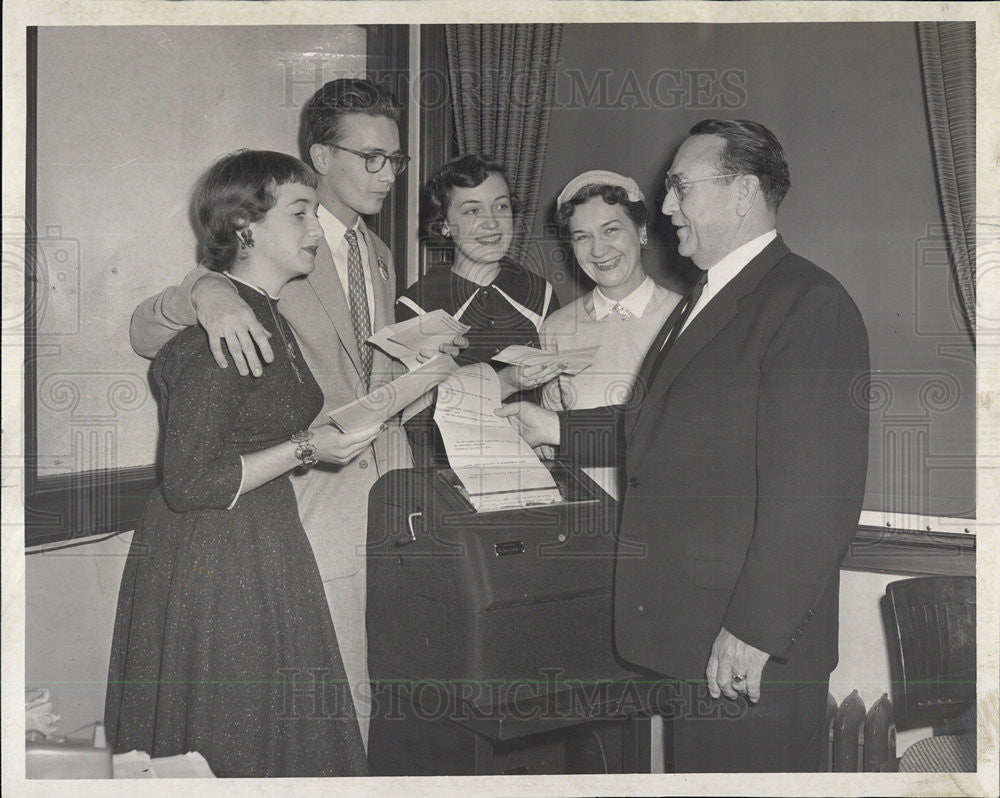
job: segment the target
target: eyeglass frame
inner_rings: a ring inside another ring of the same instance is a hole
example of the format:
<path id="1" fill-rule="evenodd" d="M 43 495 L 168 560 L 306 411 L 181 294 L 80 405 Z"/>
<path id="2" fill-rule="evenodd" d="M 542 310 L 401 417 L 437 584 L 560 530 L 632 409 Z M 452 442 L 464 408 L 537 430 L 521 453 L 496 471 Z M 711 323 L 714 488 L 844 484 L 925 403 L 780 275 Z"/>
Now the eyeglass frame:
<path id="1" fill-rule="evenodd" d="M 390 163 L 394 175 L 398 176 L 403 173 L 406 169 L 411 157 L 402 153 L 388 154 L 379 151 L 369 152 L 358 151 L 338 144 L 327 143 L 326 146 L 337 149 L 343 150 L 362 158 L 365 162 L 365 168 L 368 173 L 375 174 L 379 173 L 384 167 L 387 161 Z M 381 160 L 378 167 L 373 169 L 369 165 L 369 161 L 380 158 Z M 398 171 L 394 164 L 399 163 Z"/>
<path id="2" fill-rule="evenodd" d="M 664 184 L 668 195 L 672 191 L 676 192 L 678 199 L 683 199 L 687 190 L 687 186 L 694 183 L 704 182 L 710 180 L 719 179 L 738 176 L 744 173 L 727 173 L 697 178 L 681 180 L 677 175 L 668 174 Z"/>

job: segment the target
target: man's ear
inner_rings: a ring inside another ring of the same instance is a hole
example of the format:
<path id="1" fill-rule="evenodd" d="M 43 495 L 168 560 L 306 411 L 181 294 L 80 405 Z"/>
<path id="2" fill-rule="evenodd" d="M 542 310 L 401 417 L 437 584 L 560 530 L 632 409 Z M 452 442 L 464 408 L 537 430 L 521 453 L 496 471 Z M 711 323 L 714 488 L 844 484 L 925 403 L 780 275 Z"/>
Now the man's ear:
<path id="1" fill-rule="evenodd" d="M 326 175 L 329 170 L 329 165 L 328 161 L 329 151 L 323 144 L 315 143 L 309 147 L 309 153 L 312 164 L 316 172 L 322 175 Z"/>
<path id="2" fill-rule="evenodd" d="M 738 189 L 736 199 L 736 210 L 739 216 L 746 216 L 750 211 L 754 204 L 756 198 L 761 190 L 759 178 L 754 175 L 742 175 L 737 180 Z"/>

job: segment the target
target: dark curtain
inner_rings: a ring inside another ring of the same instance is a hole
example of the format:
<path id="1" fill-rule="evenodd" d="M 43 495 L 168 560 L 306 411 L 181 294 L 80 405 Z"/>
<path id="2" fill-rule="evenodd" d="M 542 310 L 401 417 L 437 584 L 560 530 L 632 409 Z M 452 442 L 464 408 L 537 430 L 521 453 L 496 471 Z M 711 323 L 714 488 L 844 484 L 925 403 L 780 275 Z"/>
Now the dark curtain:
<path id="1" fill-rule="evenodd" d="M 455 122 L 459 153 L 479 152 L 491 155 L 504 163 L 511 181 L 511 189 L 521 202 L 523 225 L 516 230 L 510 256 L 541 271 L 541 264 L 531 264 L 530 246 L 547 145 L 550 115 L 555 89 L 555 67 L 558 58 L 563 26 L 556 24 L 505 24 L 501 25 L 446 25 L 447 53 Z"/>
<path id="2" fill-rule="evenodd" d="M 945 224 L 947 242 L 962 304 L 974 342 L 976 325 L 975 202 L 975 155 L 976 89 L 975 24 L 970 22 L 924 22 L 917 25 L 924 91 L 930 129 L 937 181 Z"/>

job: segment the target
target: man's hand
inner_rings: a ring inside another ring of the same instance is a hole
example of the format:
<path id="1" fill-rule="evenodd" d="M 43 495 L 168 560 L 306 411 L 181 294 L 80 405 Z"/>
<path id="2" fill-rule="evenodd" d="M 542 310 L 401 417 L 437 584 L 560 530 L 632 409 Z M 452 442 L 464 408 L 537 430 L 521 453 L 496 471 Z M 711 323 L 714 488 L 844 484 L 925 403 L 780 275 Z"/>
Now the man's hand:
<path id="1" fill-rule="evenodd" d="M 245 376 L 251 372 L 256 376 L 262 376 L 262 366 L 257 353 L 258 347 L 265 362 L 270 363 L 274 357 L 269 341 L 270 334 L 257 319 L 250 307 L 241 299 L 234 289 L 218 280 L 201 278 L 191 288 L 191 298 L 199 323 L 206 331 L 212 353 L 221 369 L 228 366 L 222 344 L 224 339 L 239 374 Z"/>
<path id="2" fill-rule="evenodd" d="M 501 387 L 501 398 L 505 398 L 510 395 L 520 391 L 533 389 L 548 382 L 562 372 L 567 365 L 563 363 L 552 363 L 550 364 L 538 364 L 530 366 L 524 366 L 513 364 L 506 366 L 497 372 Z"/>
<path id="3" fill-rule="evenodd" d="M 384 425 L 375 426 L 365 430 L 349 433 L 343 433 L 336 429 L 332 424 L 326 423 L 313 428 L 313 437 L 311 441 L 316 447 L 316 457 L 324 462 L 340 465 L 347 464 L 365 450 L 380 433 L 385 429 Z"/>
<path id="4" fill-rule="evenodd" d="M 506 417 L 521 437 L 533 448 L 543 444 L 559 445 L 560 439 L 559 419 L 556 413 L 529 402 L 513 402 L 496 409 L 495 414 L 501 417 Z"/>
<path id="5" fill-rule="evenodd" d="M 756 703 L 760 697 L 762 671 L 770 655 L 742 641 L 722 627 L 714 642 L 706 671 L 708 689 L 713 698 L 719 698 L 720 692 L 734 700 L 739 692 L 745 693 L 751 702 Z"/>

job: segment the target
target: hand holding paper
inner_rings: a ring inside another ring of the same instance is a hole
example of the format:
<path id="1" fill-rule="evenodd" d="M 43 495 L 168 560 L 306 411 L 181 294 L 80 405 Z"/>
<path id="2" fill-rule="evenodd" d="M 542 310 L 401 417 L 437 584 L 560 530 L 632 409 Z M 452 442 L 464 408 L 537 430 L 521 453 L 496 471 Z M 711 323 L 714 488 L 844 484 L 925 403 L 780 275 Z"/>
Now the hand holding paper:
<path id="1" fill-rule="evenodd" d="M 595 355 L 601 347 L 597 346 L 554 352 L 521 345 L 511 345 L 492 358 L 497 361 L 516 365 L 529 366 L 558 364 L 562 365 L 561 371 L 575 376 L 591 365 Z"/>
<path id="2" fill-rule="evenodd" d="M 411 371 L 420 367 L 419 355 L 421 350 L 439 351 L 441 347 L 451 345 L 457 336 L 461 336 L 470 329 L 469 325 L 462 324 L 441 308 L 429 313 L 401 322 L 385 326 L 368 338 L 368 342 L 378 347 L 391 356 L 399 360 Z"/>

